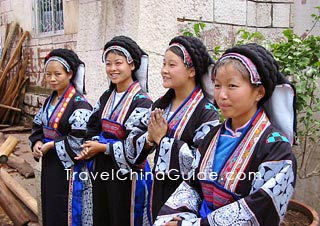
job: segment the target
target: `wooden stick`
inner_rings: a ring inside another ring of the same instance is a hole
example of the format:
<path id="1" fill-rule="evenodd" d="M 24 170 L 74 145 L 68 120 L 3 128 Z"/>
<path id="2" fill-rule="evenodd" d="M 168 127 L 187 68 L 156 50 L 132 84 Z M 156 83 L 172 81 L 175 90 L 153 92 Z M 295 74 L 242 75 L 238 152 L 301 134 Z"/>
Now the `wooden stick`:
<path id="1" fill-rule="evenodd" d="M 20 205 L 18 201 L 6 186 L 2 180 L 0 180 L 0 204 L 3 209 L 9 217 L 13 222 L 15 226 L 27 226 L 30 220 L 29 219 L 28 215 L 21 205 Z"/>
<path id="2" fill-rule="evenodd" d="M 0 163 L 6 163 L 8 159 L 8 156 L 12 153 L 19 141 L 17 138 L 11 135 L 9 135 L 7 139 L 5 141 L 0 147 Z"/>
<path id="3" fill-rule="evenodd" d="M 15 169 L 22 175 L 26 178 L 30 178 L 35 176 L 34 170 L 30 164 L 24 159 L 12 153 L 8 158 L 7 165 L 10 167 Z"/>
<path id="4" fill-rule="evenodd" d="M 0 107 L 4 108 L 9 109 L 20 112 L 23 111 L 21 109 L 10 106 L 4 105 L 5 104 L 0 104 Z"/>
<path id="5" fill-rule="evenodd" d="M 17 61 L 13 63 L 9 69 L 10 72 L 14 67 L 18 65 L 19 61 L 18 59 Z"/>
<path id="6" fill-rule="evenodd" d="M 14 51 L 14 52 L 3 72 L 0 78 L 0 87 L 1 87 L 3 82 L 7 76 L 7 74 L 12 64 L 19 53 L 20 53 L 21 47 L 25 39 L 28 37 L 29 33 L 28 31 L 25 31 L 21 38 L 20 39 L 15 50 Z"/>
<path id="7" fill-rule="evenodd" d="M 7 78 L 7 82 L 3 84 L 6 85 L 6 92 L 3 97 L 2 102 L 8 104 L 6 105 L 14 106 L 10 103 L 12 103 L 11 99 L 15 96 L 15 94 L 19 89 L 20 85 L 22 81 L 25 76 L 26 68 L 27 70 L 28 57 L 25 57 L 22 63 L 18 69 L 17 67 L 18 72 L 10 76 L 10 80 L 8 76 Z M 20 57 L 18 60 L 21 61 Z M 9 69 L 8 72 L 9 74 Z"/>
<path id="8" fill-rule="evenodd" d="M 0 102 L 3 104 L 7 105 L 9 104 L 4 101 L 9 101 L 2 96 L 4 96 L 3 92 L 5 89 L 5 80 L 8 76 L 8 74 L 12 66 L 15 62 L 17 57 L 21 52 L 22 45 L 25 39 L 28 37 L 29 33 L 28 31 L 25 31 L 19 41 L 11 57 L 7 63 L 2 73 L 0 73 L 0 94 L 1 92 L 0 98 Z M 4 111 L 0 109 L 0 115 L 5 115 L 7 118 L 7 111 Z M 2 119 L 1 123 L 2 122 L 3 123 L 7 120 Z"/>
<path id="9" fill-rule="evenodd" d="M 16 76 L 12 79 L 12 80 L 16 81 L 14 83 L 12 82 L 10 86 L 8 88 L 8 95 L 2 100 L 5 100 L 4 103 L 13 107 L 15 107 L 19 105 L 19 103 L 17 103 L 17 98 L 21 92 L 22 89 L 25 83 L 28 79 L 29 78 L 25 77 L 25 73 L 27 68 L 28 59 L 29 58 L 25 57 L 22 64 L 20 69 Z M 2 119 L 1 123 L 3 123 L 7 122 L 7 119 L 9 115 L 10 111 L 6 111 L 6 113 L 3 113 L 4 117 Z M 13 124 L 15 118 L 15 114 L 14 111 L 11 115 L 11 119 L 10 124 Z"/>
<path id="10" fill-rule="evenodd" d="M 19 96 L 20 92 L 16 92 L 18 93 L 15 93 L 15 95 L 12 101 L 13 106 L 15 104 L 17 99 Z M 9 111 L 7 111 L 2 121 L 2 123 L 5 123 L 9 114 Z M 21 87 L 23 87 L 29 79 L 30 78 L 24 78 L 24 80 L 22 82 Z M 10 123 L 12 124 L 13 123 L 12 119 Z"/>
<path id="11" fill-rule="evenodd" d="M 3 125 L 3 127 L 9 127 L 11 128 L 4 128 L 0 129 L 0 139 L 1 137 L 1 133 L 10 134 L 14 133 L 31 132 L 31 130 L 32 130 L 30 126 L 12 126 L 10 127 L 10 125 Z M 3 124 L 0 124 L 0 128 L 1 126 Z M 1 139 L 0 141 L 1 143 Z M 3 140 L 4 142 L 4 139 Z"/>
<path id="12" fill-rule="evenodd" d="M 1 167 L 0 174 L 0 175 L 3 181 L 6 185 L 11 191 L 12 192 L 36 215 L 38 214 L 38 207 L 36 199 L 23 187 L 2 168 Z"/>
<path id="13" fill-rule="evenodd" d="M 10 25 L 9 31 L 7 35 L 3 49 L 2 56 L 0 60 L 0 67 L 2 67 L 2 63 L 3 63 L 6 56 L 7 51 L 10 47 L 12 44 L 14 39 L 14 35 L 17 28 L 18 23 L 14 22 Z"/>

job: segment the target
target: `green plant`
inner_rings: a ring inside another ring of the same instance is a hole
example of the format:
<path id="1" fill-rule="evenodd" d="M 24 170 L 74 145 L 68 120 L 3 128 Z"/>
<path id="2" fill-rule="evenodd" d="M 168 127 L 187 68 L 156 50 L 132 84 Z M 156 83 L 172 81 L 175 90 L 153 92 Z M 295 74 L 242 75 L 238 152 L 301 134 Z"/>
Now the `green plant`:
<path id="1" fill-rule="evenodd" d="M 205 24 L 205 23 L 198 21 L 200 22 L 193 23 L 189 22 L 187 26 L 182 28 L 181 31 L 181 33 L 185 36 L 192 36 L 201 37 L 201 33 L 204 29 L 206 25 Z M 193 28 L 190 28 L 191 27 Z"/>
<path id="2" fill-rule="evenodd" d="M 286 40 L 276 43 L 271 44 L 272 52 L 277 59 L 284 74 L 292 76 L 296 88 L 297 94 L 298 129 L 299 141 L 301 142 L 300 146 L 302 150 L 300 164 L 299 163 L 300 176 L 304 177 L 308 177 L 316 174 L 320 174 L 320 170 L 317 170 L 320 164 L 312 171 L 308 170 L 309 161 L 311 156 L 310 149 L 315 146 L 320 137 L 320 121 L 318 113 L 320 112 L 320 101 L 318 89 L 320 76 L 320 36 L 307 35 L 306 37 L 295 35 L 292 30 L 285 30 L 283 33 L 286 39 Z"/>
<path id="3" fill-rule="evenodd" d="M 264 36 L 259 32 L 250 32 L 245 29 L 239 29 L 236 34 L 237 37 L 239 37 L 237 41 L 236 45 L 239 45 L 244 44 L 249 42 L 253 42 L 257 43 L 262 44 L 263 40 L 264 40 Z"/>

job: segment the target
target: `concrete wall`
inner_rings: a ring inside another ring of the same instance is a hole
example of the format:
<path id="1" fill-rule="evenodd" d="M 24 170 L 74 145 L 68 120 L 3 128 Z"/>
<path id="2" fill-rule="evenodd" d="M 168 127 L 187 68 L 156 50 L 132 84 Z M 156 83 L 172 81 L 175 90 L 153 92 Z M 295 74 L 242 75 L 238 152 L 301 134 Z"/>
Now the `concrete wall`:
<path id="1" fill-rule="evenodd" d="M 312 19 L 311 14 L 318 14 L 318 10 L 314 8 L 317 6 L 320 6 L 320 0 L 295 0 L 294 3 L 294 32 L 297 34 L 301 35 L 307 31 L 307 34 L 313 26 L 314 24 L 313 17 Z M 319 36 L 320 34 L 320 23 L 317 23 L 315 27 L 312 29 L 311 34 Z"/>
<path id="2" fill-rule="evenodd" d="M 169 0 L 160 0 L 156 1 L 144 0 L 64 0 L 65 29 L 63 34 L 47 36 L 39 35 L 34 32 L 34 21 L 32 7 L 32 0 L 0 0 L 1 7 L 0 16 L 0 34 L 3 38 L 5 24 L 12 21 L 17 21 L 23 29 L 31 31 L 31 37 L 25 45 L 24 51 L 29 57 L 28 73 L 31 87 L 37 86 L 46 87 L 43 75 L 43 58 L 51 49 L 61 47 L 75 49 L 80 57 L 86 64 L 86 82 L 89 102 L 93 104 L 108 86 L 108 82 L 104 66 L 101 61 L 102 50 L 105 43 L 116 35 L 126 35 L 132 37 L 149 55 L 150 60 L 149 67 L 149 87 L 151 98 L 156 99 L 166 91 L 162 88 L 160 72 L 164 53 L 170 40 L 175 36 L 181 33 L 181 28 L 188 27 L 189 21 L 200 20 L 206 23 L 206 28 L 201 37 L 210 50 L 217 45 L 228 46 L 235 44 L 235 34 L 241 27 L 251 31 L 258 31 L 271 39 L 277 40 L 281 36 L 283 28 L 294 27 L 295 31 L 303 33 L 303 28 L 310 27 L 312 19 L 309 15 L 314 12 L 313 7 L 320 4 L 320 0 L 210 0 L 206 1 L 198 0 L 183 0 L 179 1 Z M 31 95 L 37 92 L 41 92 L 41 89 L 30 89 Z M 37 100 L 32 102 L 40 104 L 43 98 L 41 94 Z M 30 98 L 26 98 L 25 103 L 31 106 Z M 319 32 L 319 26 L 313 32 Z M 25 110 L 31 114 L 35 111 Z M 36 108 L 40 106 L 32 106 Z"/>

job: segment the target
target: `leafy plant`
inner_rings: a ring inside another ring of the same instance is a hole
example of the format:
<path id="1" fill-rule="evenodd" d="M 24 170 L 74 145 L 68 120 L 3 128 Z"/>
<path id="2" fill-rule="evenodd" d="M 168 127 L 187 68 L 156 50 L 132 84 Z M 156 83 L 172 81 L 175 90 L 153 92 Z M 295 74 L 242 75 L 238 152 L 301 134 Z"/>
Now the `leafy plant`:
<path id="1" fill-rule="evenodd" d="M 258 32 L 251 33 L 241 28 L 236 34 L 240 37 L 236 45 L 251 42 L 255 42 L 260 44 L 271 51 L 278 62 L 281 71 L 294 83 L 297 94 L 296 98 L 297 102 L 298 137 L 299 147 L 301 151 L 297 153 L 299 161 L 298 169 L 300 178 L 309 177 L 315 175 L 320 175 L 320 162 L 318 165 L 310 167 L 310 161 L 314 153 L 312 150 L 316 150 L 317 141 L 319 141 L 320 135 L 320 100 L 319 96 L 320 66 L 320 36 L 309 35 L 314 26 L 320 19 L 320 14 L 318 15 L 313 14 L 312 16 L 315 20 L 312 28 L 308 33 L 301 36 L 296 35 L 291 28 L 283 31 L 283 40 L 278 42 L 272 43 L 267 40 Z M 320 11 L 320 7 L 316 7 Z"/>
<path id="2" fill-rule="evenodd" d="M 204 29 L 206 25 L 202 22 L 198 22 L 194 23 L 189 22 L 187 26 L 181 29 L 181 33 L 185 36 L 192 36 L 201 37 L 201 33 Z M 190 28 L 191 26 L 192 28 L 192 29 Z"/>
<path id="3" fill-rule="evenodd" d="M 239 29 L 236 34 L 236 35 L 240 37 L 237 42 L 236 45 L 239 45 L 244 44 L 250 42 L 262 43 L 264 39 L 264 36 L 259 32 L 250 32 L 244 29 Z"/>
<path id="4" fill-rule="evenodd" d="M 283 33 L 286 39 L 282 42 L 270 44 L 274 55 L 277 59 L 284 74 L 292 76 L 296 88 L 297 94 L 298 130 L 298 134 L 301 142 L 301 149 L 302 149 L 300 165 L 299 164 L 300 176 L 307 177 L 311 176 L 315 174 L 320 174 L 320 170 L 313 170 L 312 172 L 308 172 L 308 165 L 311 155 L 308 150 L 316 145 L 316 141 L 320 139 L 320 121 L 316 114 L 320 111 L 320 101 L 318 89 L 320 74 L 320 36 L 309 35 L 305 37 L 294 34 L 292 30 L 285 30 Z"/>

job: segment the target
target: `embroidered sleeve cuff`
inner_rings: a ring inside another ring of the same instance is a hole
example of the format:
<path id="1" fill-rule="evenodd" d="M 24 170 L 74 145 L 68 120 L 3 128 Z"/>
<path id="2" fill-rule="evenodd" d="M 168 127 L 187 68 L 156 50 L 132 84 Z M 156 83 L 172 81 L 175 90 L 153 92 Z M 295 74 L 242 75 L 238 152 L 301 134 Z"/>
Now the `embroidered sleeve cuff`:
<path id="1" fill-rule="evenodd" d="M 113 157 L 116 163 L 119 168 L 121 174 L 123 175 L 127 173 L 129 173 L 131 168 L 126 160 L 124 147 L 123 146 L 122 142 L 119 141 L 112 144 L 108 144 L 110 145 L 109 147 L 110 153 Z"/>
<path id="2" fill-rule="evenodd" d="M 99 136 L 95 136 L 90 139 L 94 141 L 96 140 L 99 140 Z"/>
<path id="3" fill-rule="evenodd" d="M 74 164 L 74 163 L 69 155 L 66 150 L 65 143 L 65 141 L 64 140 L 60 140 L 62 141 L 55 142 L 55 148 L 58 156 L 60 160 L 64 166 L 65 168 L 69 168 L 73 166 Z"/>
<path id="4" fill-rule="evenodd" d="M 171 154 L 172 150 L 172 146 L 174 142 L 174 138 L 164 137 L 163 137 L 159 145 L 159 154 L 157 159 L 155 162 L 155 172 L 163 172 L 168 173 L 170 168 Z"/>

